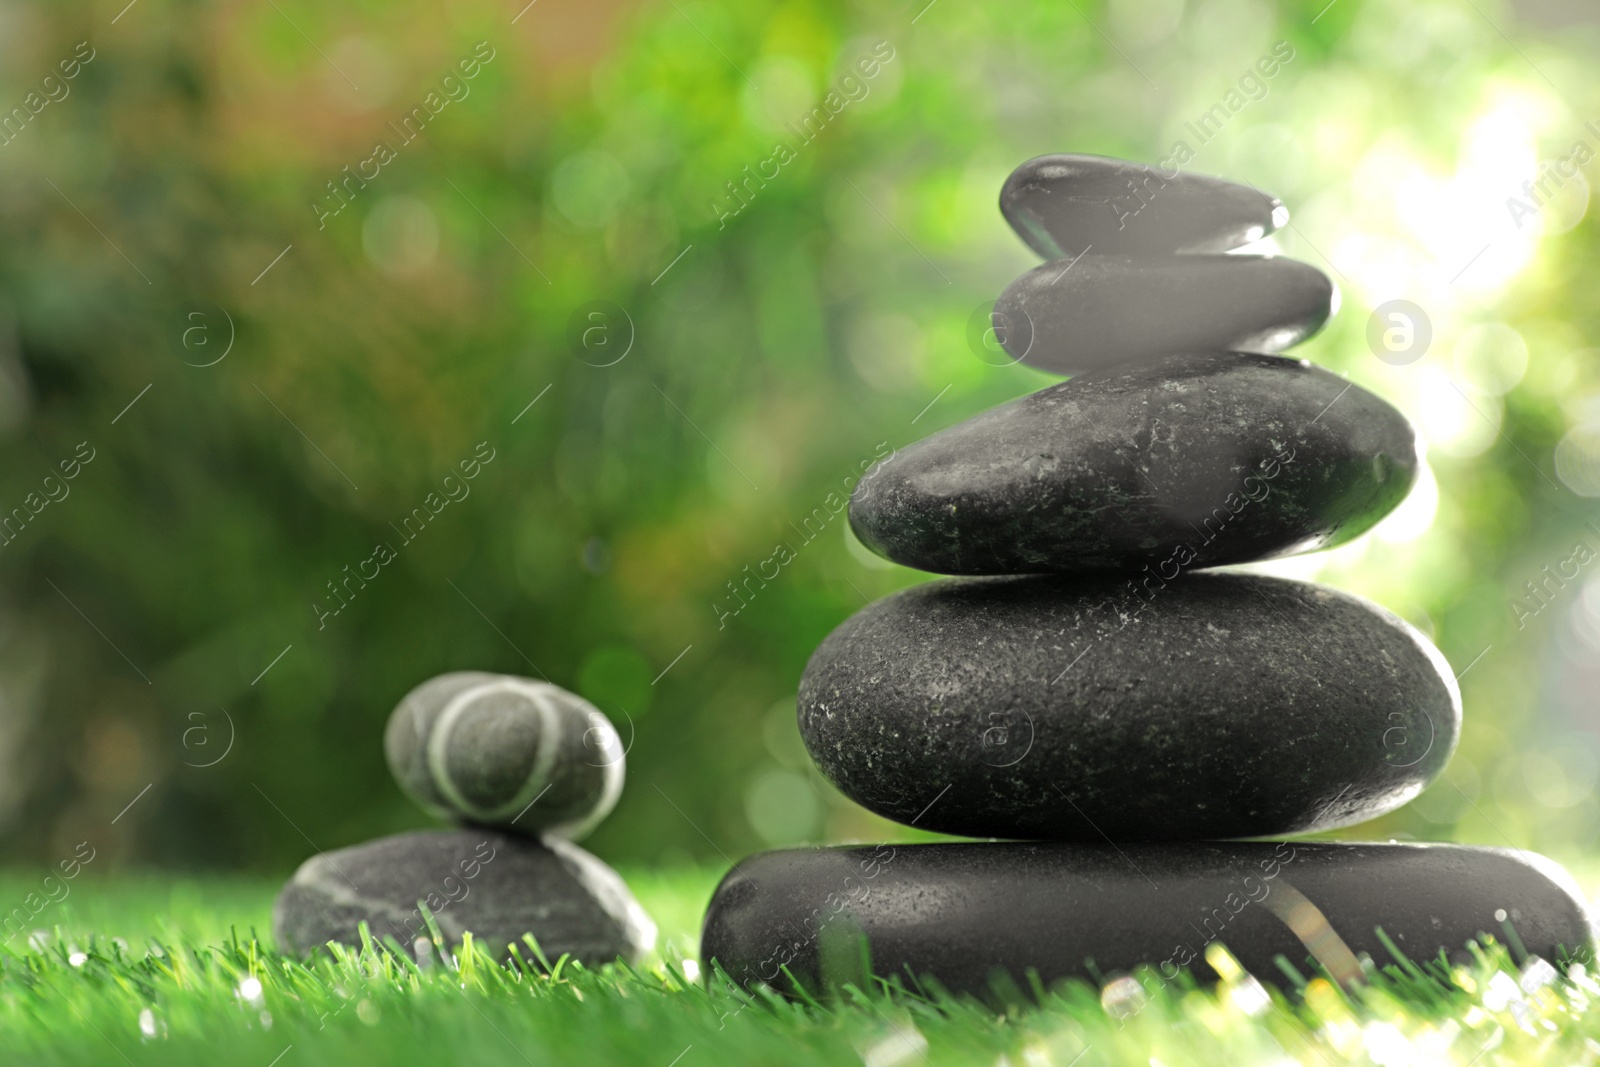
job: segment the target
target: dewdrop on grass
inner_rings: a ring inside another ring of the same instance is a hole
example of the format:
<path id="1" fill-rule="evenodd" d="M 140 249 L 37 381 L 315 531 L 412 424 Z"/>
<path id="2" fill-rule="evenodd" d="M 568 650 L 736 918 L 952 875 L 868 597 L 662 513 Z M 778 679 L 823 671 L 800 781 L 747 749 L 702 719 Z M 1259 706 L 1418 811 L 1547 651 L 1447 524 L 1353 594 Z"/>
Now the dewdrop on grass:
<path id="1" fill-rule="evenodd" d="M 139 1012 L 138 1019 L 138 1028 L 143 1039 L 148 1040 L 167 1037 L 167 1023 L 158 1017 L 152 1008 L 146 1007 Z"/>
<path id="2" fill-rule="evenodd" d="M 1100 1001 L 1102 1009 L 1113 1018 L 1122 1019 L 1138 1014 L 1146 1006 L 1148 999 L 1138 980 L 1131 975 L 1122 975 L 1106 983 L 1101 992 Z"/>
<path id="3" fill-rule="evenodd" d="M 1229 990 L 1229 997 L 1235 1007 L 1248 1016 L 1254 1017 L 1266 1011 L 1271 1006 L 1271 997 L 1263 985 L 1253 976 L 1246 974 L 1244 978 L 1232 984 Z"/>
<path id="4" fill-rule="evenodd" d="M 1519 985 L 1523 993 L 1530 994 L 1555 982 L 1558 976 L 1554 967 L 1539 956 L 1530 956 L 1522 969 Z"/>
<path id="5" fill-rule="evenodd" d="M 263 1002 L 263 986 L 258 978 L 252 975 L 243 979 L 239 984 L 236 990 L 237 996 L 253 1007 L 260 1007 Z"/>
<path id="6" fill-rule="evenodd" d="M 1414 1062 L 1414 1050 L 1411 1042 L 1395 1025 L 1376 1020 L 1365 1027 L 1363 1033 L 1363 1042 L 1368 1058 L 1381 1067 L 1403 1067 Z"/>
<path id="7" fill-rule="evenodd" d="M 1262 984 L 1245 970 L 1235 957 L 1219 943 L 1213 943 L 1207 947 L 1204 954 L 1207 962 L 1223 979 L 1231 1004 L 1245 1014 L 1253 1017 L 1265 1011 L 1271 1004 L 1270 995 Z"/>
<path id="8" fill-rule="evenodd" d="M 1496 1013 L 1506 1010 L 1511 1004 L 1522 1001 L 1521 991 L 1515 980 L 1503 971 L 1497 971 L 1490 980 L 1482 996 L 1482 1003 L 1488 1011 Z"/>
<path id="9" fill-rule="evenodd" d="M 1593 978 L 1589 977 L 1587 969 L 1583 963 L 1575 963 L 1568 967 L 1567 977 L 1569 981 L 1592 996 L 1600 996 L 1600 983 L 1596 983 Z"/>
<path id="10" fill-rule="evenodd" d="M 916 1057 L 926 1058 L 928 1042 L 916 1027 L 908 1022 L 899 1026 L 891 1025 L 890 1033 L 863 1049 L 860 1053 L 865 1067 L 896 1067 Z"/>

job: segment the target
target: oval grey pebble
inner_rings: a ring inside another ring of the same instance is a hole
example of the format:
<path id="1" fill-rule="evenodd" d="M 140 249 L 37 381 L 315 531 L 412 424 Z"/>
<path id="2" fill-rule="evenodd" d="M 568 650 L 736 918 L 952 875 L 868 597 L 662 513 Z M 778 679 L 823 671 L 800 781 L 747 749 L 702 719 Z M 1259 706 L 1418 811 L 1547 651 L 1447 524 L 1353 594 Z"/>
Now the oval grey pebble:
<path id="1" fill-rule="evenodd" d="M 552 684 L 514 676 L 475 672 L 458 672 L 435 677 L 410 691 L 391 715 L 385 735 L 385 754 L 400 788 L 426 810 L 441 817 L 533 834 L 548 834 L 575 840 L 590 832 L 614 807 L 623 786 L 625 757 L 619 736 L 610 721 L 592 704 Z"/>

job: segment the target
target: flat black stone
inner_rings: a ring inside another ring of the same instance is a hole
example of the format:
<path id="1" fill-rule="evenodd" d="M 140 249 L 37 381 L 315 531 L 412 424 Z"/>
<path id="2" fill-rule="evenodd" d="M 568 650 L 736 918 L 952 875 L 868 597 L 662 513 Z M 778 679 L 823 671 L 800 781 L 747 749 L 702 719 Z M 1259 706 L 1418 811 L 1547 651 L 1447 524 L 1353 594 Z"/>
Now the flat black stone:
<path id="1" fill-rule="evenodd" d="M 1090 254 L 1075 262 L 1054 260 L 1019 276 L 1001 295 L 992 314 L 996 334 L 1007 353 L 1022 363 L 1054 373 L 1073 374 L 1118 368 L 1185 352 L 1225 350 L 1272 353 L 1287 349 L 1319 331 L 1334 311 L 1337 293 L 1331 280 L 1316 267 L 1285 257 L 1220 255 L 1144 258 Z"/>
<path id="2" fill-rule="evenodd" d="M 419 902 L 427 906 L 450 946 L 459 945 L 466 930 L 488 952 L 509 959 L 508 945 L 515 943 L 524 959 L 534 958 L 522 936 L 531 933 L 550 962 L 565 952 L 588 965 L 639 958 L 654 945 L 655 927 L 618 875 L 600 860 L 565 840 L 553 838 L 544 843 L 525 837 L 483 829 L 404 833 L 316 856 L 304 863 L 278 896 L 273 909 L 274 932 L 284 951 L 305 954 L 331 941 L 359 948 L 359 926 L 364 920 L 379 943 L 390 937 L 411 954 L 419 937 L 430 937 Z"/>
<path id="3" fill-rule="evenodd" d="M 1377 929 L 1412 963 L 1424 964 L 1444 954 L 1455 964 L 1471 960 L 1465 945 L 1488 935 L 1510 946 L 1519 963 L 1530 953 L 1555 964 L 1594 951 L 1581 894 L 1563 870 L 1541 856 L 1509 850 L 1448 845 L 1264 843 L 1101 846 L 981 843 L 868 846 L 771 852 L 743 860 L 725 877 L 710 903 L 703 931 L 702 960 L 716 960 L 736 982 L 791 988 L 780 967 L 813 990 L 851 980 L 863 989 L 858 939 L 865 936 L 875 974 L 933 978 L 952 992 L 984 995 L 997 972 L 1025 990 L 1032 971 L 1047 985 L 1066 978 L 1099 982 L 1148 964 L 1135 982 L 1148 994 L 1188 969 L 1204 982 L 1218 978 L 1203 954 L 1219 942 L 1255 977 L 1268 984 L 1287 984 L 1279 956 L 1308 978 L 1320 967 L 1341 980 L 1353 970 L 1353 956 L 1367 954 L 1378 968 L 1401 967 Z"/>
<path id="4" fill-rule="evenodd" d="M 867 547 L 903 565 L 946 574 L 1135 571 L 1147 566 L 1159 574 L 1286 555 L 1346 543 L 1370 528 L 1402 501 L 1418 475 L 1417 436 L 1405 417 L 1383 399 L 1317 366 L 1281 357 L 1224 353 L 1177 357 L 1138 368 L 1080 376 L 980 414 L 902 449 L 881 461 L 858 483 L 848 511 L 852 528 Z"/>
<path id="5" fill-rule="evenodd" d="M 1259 575 L 1191 574 L 1167 583 L 1037 577 L 942 580 L 901 592 L 868 606 L 838 627 L 813 654 L 799 686 L 798 715 L 800 736 L 822 773 L 848 796 L 879 815 L 924 829 L 970 836 L 1084 841 L 1193 840 L 1306 833 L 1364 822 L 1407 802 L 1441 771 L 1458 739 L 1460 698 L 1447 662 L 1417 631 L 1376 605 L 1326 587 Z"/>
<path id="6" fill-rule="evenodd" d="M 1118 159 L 1091 155 L 1059 154 L 1033 158 L 1013 171 L 1002 188 L 999 207 L 1010 226 L 1038 253 L 1048 258 L 1073 257 L 1090 247 L 1096 254 L 1223 252 L 1257 241 L 1286 223 L 1289 215 L 1280 201 L 1248 186 L 1203 175 L 1165 172 L 1158 168 Z"/>

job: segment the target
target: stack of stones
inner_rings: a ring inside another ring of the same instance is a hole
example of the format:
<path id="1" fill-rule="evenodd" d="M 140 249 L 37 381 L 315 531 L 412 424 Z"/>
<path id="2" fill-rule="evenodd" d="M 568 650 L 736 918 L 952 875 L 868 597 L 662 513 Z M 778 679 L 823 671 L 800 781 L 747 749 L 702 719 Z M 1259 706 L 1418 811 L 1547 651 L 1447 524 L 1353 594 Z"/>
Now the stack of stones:
<path id="1" fill-rule="evenodd" d="M 273 914 L 275 934 L 286 951 L 305 953 L 330 942 L 360 947 L 363 923 L 378 943 L 391 944 L 425 962 L 432 953 L 459 945 L 469 930 L 480 947 L 503 958 L 556 960 L 563 953 L 588 964 L 638 959 L 654 945 L 656 928 L 613 869 L 572 842 L 597 826 L 617 802 L 624 779 L 624 749 L 612 724 L 590 703 L 547 682 L 479 672 L 457 672 L 436 677 L 411 690 L 392 713 L 385 736 L 386 759 L 401 789 L 430 814 L 462 824 L 458 829 L 404 833 L 313 857 L 303 864 L 278 897 Z"/>
<path id="2" fill-rule="evenodd" d="M 1334 311 L 1336 290 L 1320 270 L 1285 258 L 1230 253 L 1287 223 L 1282 203 L 1250 187 L 1098 157 L 1059 154 L 1027 162 L 1007 179 L 1000 204 L 1008 223 L 1048 262 L 1017 279 L 995 305 L 995 331 L 1015 359 L 1072 378 L 979 415 L 887 456 L 860 481 L 850 504 L 851 527 L 871 550 L 906 566 L 953 576 L 878 601 L 841 624 L 814 653 L 799 688 L 799 732 L 823 774 L 866 809 L 920 829 L 1005 841 L 789 850 L 743 860 L 719 885 L 705 922 L 702 951 L 738 982 L 819 987 L 862 978 L 862 940 L 875 973 L 932 978 L 953 991 L 987 992 L 999 971 L 1017 983 L 1135 972 L 1159 984 L 1187 969 L 1208 980 L 1238 964 L 1269 982 L 1289 971 L 1355 980 L 1369 967 L 1460 956 L 1484 934 L 1551 961 L 1590 950 L 1590 928 L 1571 880 L 1546 859 L 1510 850 L 1443 845 L 1259 841 L 1350 826 L 1399 808 L 1440 774 L 1458 739 L 1461 703 L 1449 665 L 1421 633 L 1375 604 L 1319 585 L 1215 568 L 1330 547 L 1358 537 L 1402 501 L 1418 474 L 1417 440 L 1406 418 L 1379 397 L 1309 362 L 1272 354 L 1312 335 Z"/>

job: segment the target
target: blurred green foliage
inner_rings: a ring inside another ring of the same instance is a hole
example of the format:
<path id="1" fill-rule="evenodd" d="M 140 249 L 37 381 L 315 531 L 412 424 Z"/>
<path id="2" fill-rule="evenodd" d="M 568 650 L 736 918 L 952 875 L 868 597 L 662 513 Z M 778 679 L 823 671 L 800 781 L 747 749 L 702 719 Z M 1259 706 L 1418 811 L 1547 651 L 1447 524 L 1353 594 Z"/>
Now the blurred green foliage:
<path id="1" fill-rule="evenodd" d="M 0 551 L 0 857 L 50 861 L 91 837 L 106 862 L 286 869 L 311 853 L 425 822 L 390 783 L 378 743 L 385 716 L 408 688 L 443 670 L 486 669 L 542 676 L 594 698 L 632 742 L 628 791 L 592 846 L 610 859 L 723 861 L 765 844 L 907 833 L 863 814 L 818 779 L 795 736 L 792 695 L 809 652 L 847 613 L 921 576 L 868 558 L 825 503 L 867 459 L 1052 380 L 971 347 L 970 318 L 1033 261 L 994 208 L 1004 174 L 1029 156 L 1068 149 L 1159 161 L 1187 138 L 1196 170 L 1257 182 L 1296 211 L 1280 247 L 1331 272 L 1345 293 L 1336 324 L 1298 351 L 1395 400 L 1428 434 L 1437 488 L 1379 536 L 1290 568 L 1372 596 L 1426 628 L 1464 676 L 1467 730 L 1449 777 L 1399 814 L 1346 835 L 1447 838 L 1575 852 L 1594 844 L 1600 584 L 1563 583 L 1529 622 L 1510 603 L 1544 566 L 1567 558 L 1598 510 L 1600 407 L 1587 280 L 1600 254 L 1579 176 L 1519 228 L 1504 202 L 1600 117 L 1591 32 L 1537 33 L 1494 4 L 1225 0 L 1006 5 L 678 0 L 664 4 L 255 0 L 0 5 L 1 107 L 18 105 L 85 40 L 95 55 L 0 151 L 8 194 L 0 202 L 0 507 L 10 513 L 86 441 L 95 458 Z M 1389 297 L 1412 298 L 1431 316 L 1434 344 L 1419 363 L 1393 367 L 1368 347 L 1368 312 Z M 1204 144 L 1185 131 L 1282 40 L 1294 56 Z M 889 56 L 808 143 L 791 129 L 872 54 Z M 781 544 L 796 551 L 774 580 L 745 584 Z M 445 479 L 482 449 L 494 455 L 470 481 Z M 420 135 L 396 132 L 419 105 L 428 113 Z"/>

